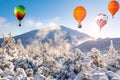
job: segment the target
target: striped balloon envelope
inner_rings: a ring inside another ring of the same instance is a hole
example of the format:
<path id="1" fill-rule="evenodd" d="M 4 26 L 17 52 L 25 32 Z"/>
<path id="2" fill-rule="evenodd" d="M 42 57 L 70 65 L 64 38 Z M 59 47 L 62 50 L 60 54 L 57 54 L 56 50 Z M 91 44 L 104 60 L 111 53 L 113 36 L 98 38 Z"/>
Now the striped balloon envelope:
<path id="1" fill-rule="evenodd" d="M 108 20 L 108 16 L 106 14 L 102 13 L 101 13 L 97 15 L 96 20 L 97 25 L 100 27 L 100 30 L 107 24 Z"/>

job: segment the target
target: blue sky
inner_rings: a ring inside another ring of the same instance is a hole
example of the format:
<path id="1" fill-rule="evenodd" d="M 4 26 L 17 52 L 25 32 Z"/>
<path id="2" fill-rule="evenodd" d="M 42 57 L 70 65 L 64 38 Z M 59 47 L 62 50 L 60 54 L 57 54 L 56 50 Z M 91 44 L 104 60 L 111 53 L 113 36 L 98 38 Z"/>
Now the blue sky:
<path id="1" fill-rule="evenodd" d="M 112 37 L 120 37 L 120 16 L 120 10 L 115 16 L 113 20 L 107 8 L 108 2 L 111 0 L 0 0 L 0 29 L 0 33 L 8 34 L 10 32 L 14 35 L 18 35 L 35 29 L 42 28 L 43 28 L 50 25 L 48 24 L 54 23 L 60 25 L 61 25 L 74 29 L 92 36 L 96 38 L 103 37 L 101 38 Z M 76 6 L 78 6 L 80 5 L 85 7 L 87 11 L 87 15 L 83 22 L 82 21 L 83 28 L 80 29 L 76 27 L 78 25 L 73 16 L 73 11 Z M 15 7 L 16 6 L 20 4 L 23 5 L 26 7 L 27 11 L 27 13 L 22 22 L 22 27 L 18 27 L 18 23 L 16 18 L 14 15 L 13 11 Z M 100 13 L 106 13 L 109 18 L 108 17 L 108 22 L 103 28 L 101 32 L 100 33 L 99 28 L 96 23 L 95 20 L 96 16 Z M 116 0 L 119 2 L 120 2 L 120 0 Z"/>

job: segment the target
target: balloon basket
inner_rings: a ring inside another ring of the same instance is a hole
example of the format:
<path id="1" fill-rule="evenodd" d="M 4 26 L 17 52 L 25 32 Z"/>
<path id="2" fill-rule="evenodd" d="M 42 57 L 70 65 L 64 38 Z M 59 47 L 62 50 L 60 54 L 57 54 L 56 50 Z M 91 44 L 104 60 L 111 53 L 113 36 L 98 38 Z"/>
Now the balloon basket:
<path id="1" fill-rule="evenodd" d="M 21 24 L 19 24 L 19 27 L 21 27 Z"/>
<path id="2" fill-rule="evenodd" d="M 78 28 L 82 28 L 82 26 L 79 22 L 78 27 Z"/>

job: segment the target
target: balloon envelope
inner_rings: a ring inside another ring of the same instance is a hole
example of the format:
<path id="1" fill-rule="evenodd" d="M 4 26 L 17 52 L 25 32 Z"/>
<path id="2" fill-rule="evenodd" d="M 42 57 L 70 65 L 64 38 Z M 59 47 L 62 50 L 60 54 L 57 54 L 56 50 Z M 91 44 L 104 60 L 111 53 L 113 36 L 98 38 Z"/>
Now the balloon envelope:
<path id="1" fill-rule="evenodd" d="M 107 25 L 108 17 L 106 14 L 102 13 L 101 13 L 99 14 L 98 14 L 96 18 L 96 22 L 100 28 L 101 30 L 105 25 L 106 23 Z"/>
<path id="2" fill-rule="evenodd" d="M 111 0 L 108 4 L 108 9 L 112 16 L 112 17 L 118 12 L 119 8 L 119 3 L 115 0 Z"/>
<path id="3" fill-rule="evenodd" d="M 81 6 L 77 6 L 74 10 L 73 15 L 76 20 L 79 24 L 80 26 L 80 24 L 84 19 L 86 16 L 86 9 L 85 8 Z"/>

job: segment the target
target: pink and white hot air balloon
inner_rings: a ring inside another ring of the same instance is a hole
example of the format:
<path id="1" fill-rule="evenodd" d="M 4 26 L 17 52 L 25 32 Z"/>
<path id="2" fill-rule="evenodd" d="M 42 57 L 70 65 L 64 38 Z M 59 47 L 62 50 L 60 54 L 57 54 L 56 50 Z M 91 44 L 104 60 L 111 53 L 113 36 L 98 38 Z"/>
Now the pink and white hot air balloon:
<path id="1" fill-rule="evenodd" d="M 105 25 L 106 23 L 107 25 L 108 17 L 106 14 L 101 13 L 99 14 L 98 14 L 96 18 L 96 22 L 100 28 L 100 31 Z"/>

